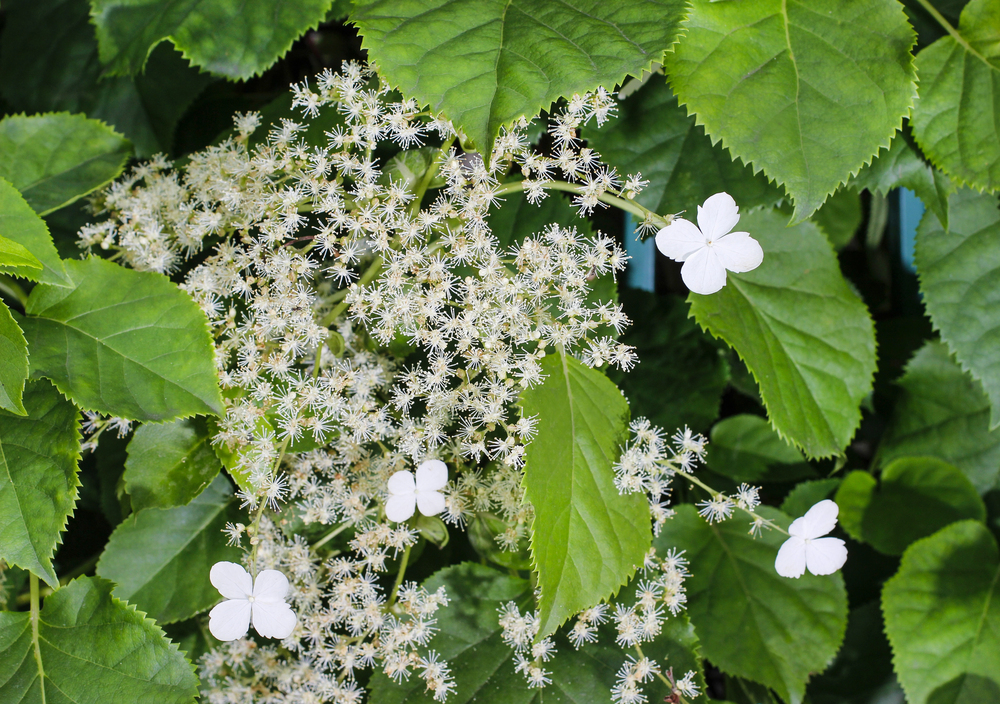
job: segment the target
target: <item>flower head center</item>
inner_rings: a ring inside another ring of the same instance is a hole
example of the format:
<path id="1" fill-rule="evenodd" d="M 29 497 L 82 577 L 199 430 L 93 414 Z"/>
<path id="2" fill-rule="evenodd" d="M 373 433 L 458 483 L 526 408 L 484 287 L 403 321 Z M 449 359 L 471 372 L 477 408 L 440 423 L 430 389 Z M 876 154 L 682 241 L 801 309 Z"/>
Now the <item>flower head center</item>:
<path id="1" fill-rule="evenodd" d="M 249 603 L 254 603 L 255 599 L 255 597 L 251 595 L 248 598 Z"/>

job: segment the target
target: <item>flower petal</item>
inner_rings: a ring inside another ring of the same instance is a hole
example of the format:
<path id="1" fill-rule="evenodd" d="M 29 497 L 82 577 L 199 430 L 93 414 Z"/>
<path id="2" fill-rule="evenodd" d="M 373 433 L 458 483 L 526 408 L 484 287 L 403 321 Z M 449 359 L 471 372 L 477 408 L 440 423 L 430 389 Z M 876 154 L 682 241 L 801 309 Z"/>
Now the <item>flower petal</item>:
<path id="1" fill-rule="evenodd" d="M 283 601 L 271 602 L 265 602 L 255 601 L 252 605 L 252 620 L 254 628 L 261 636 L 271 638 L 283 639 L 288 637 L 294 629 L 297 622 L 296 615 L 289 605 Z"/>
<path id="2" fill-rule="evenodd" d="M 412 493 L 399 495 L 391 496 L 386 503 L 386 515 L 389 520 L 396 522 L 402 522 L 407 520 L 414 514 L 416 503 L 416 495 Z"/>
<path id="3" fill-rule="evenodd" d="M 439 460 L 434 459 L 425 461 L 416 469 L 416 487 L 420 492 L 427 491 L 435 491 L 441 489 L 447 484 L 448 478 L 448 472 L 447 465 Z"/>
<path id="4" fill-rule="evenodd" d="M 388 481 L 388 491 L 390 495 L 399 495 L 412 494 L 415 488 L 414 478 L 412 473 L 404 469 L 393 474 Z"/>
<path id="5" fill-rule="evenodd" d="M 241 638 L 246 635 L 249 628 L 251 617 L 251 603 L 246 599 L 230 599 L 222 602 L 215 606 L 210 613 L 209 629 L 213 636 L 221 641 L 231 641 Z"/>
<path id="6" fill-rule="evenodd" d="M 834 501 L 827 499 L 817 503 L 800 519 L 802 522 L 799 534 L 802 538 L 813 539 L 826 535 L 836 526 L 839 507 Z"/>
<path id="7" fill-rule="evenodd" d="M 421 513 L 426 516 L 431 516 L 439 514 L 445 509 L 445 499 L 444 495 L 436 491 L 419 491 L 416 496 L 417 504 Z"/>
<path id="8" fill-rule="evenodd" d="M 836 538 L 821 538 L 810 541 L 806 546 L 805 557 L 807 567 L 812 574 L 820 576 L 832 574 L 841 568 L 845 564 L 848 554 L 844 541 Z"/>
<path id="9" fill-rule="evenodd" d="M 694 224 L 684 219 L 676 218 L 671 224 L 659 230 L 655 238 L 656 246 L 663 255 L 676 261 L 683 262 L 694 253 L 706 245 L 706 238 Z"/>
<path id="10" fill-rule="evenodd" d="M 705 247 L 694 254 L 685 261 L 681 271 L 682 278 L 685 284 L 692 292 L 704 295 L 708 295 L 717 292 L 726 284 L 726 271 L 711 247 Z"/>
<path id="11" fill-rule="evenodd" d="M 736 225 L 740 218 L 737 206 L 733 198 L 726 193 L 722 192 L 709 197 L 698 209 L 697 222 L 707 241 L 714 241 L 730 232 Z"/>
<path id="12" fill-rule="evenodd" d="M 763 252 L 759 243 L 746 232 L 733 232 L 715 241 L 713 247 L 723 266 L 730 271 L 740 273 L 750 271 L 756 268 L 763 262 Z"/>
<path id="13" fill-rule="evenodd" d="M 775 562 L 775 569 L 780 576 L 791 578 L 799 578 L 804 574 L 806 566 L 806 549 L 804 539 L 793 536 L 784 542 L 777 554 Z"/>
<path id="14" fill-rule="evenodd" d="M 263 570 L 257 576 L 254 585 L 254 590 L 253 595 L 255 599 L 255 603 L 262 600 L 267 602 L 283 600 L 288 593 L 289 585 L 287 577 L 279 571 L 275 570 Z"/>
<path id="15" fill-rule="evenodd" d="M 253 580 L 249 573 L 240 565 L 232 562 L 222 561 L 214 564 L 210 571 L 210 582 L 218 589 L 222 596 L 228 599 L 247 599 L 253 592 Z"/>

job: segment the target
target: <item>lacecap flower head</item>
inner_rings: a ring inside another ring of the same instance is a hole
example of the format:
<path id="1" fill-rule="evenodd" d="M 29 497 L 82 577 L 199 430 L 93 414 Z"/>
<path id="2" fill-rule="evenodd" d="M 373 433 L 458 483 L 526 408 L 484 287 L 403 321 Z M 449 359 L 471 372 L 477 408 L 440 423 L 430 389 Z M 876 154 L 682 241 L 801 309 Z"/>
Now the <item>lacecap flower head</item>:
<path id="1" fill-rule="evenodd" d="M 823 500 L 816 504 L 803 516 L 793 521 L 788 530 L 790 536 L 780 548 L 775 561 L 775 568 L 779 575 L 792 578 L 800 578 L 807 568 L 814 575 L 827 575 L 837 571 L 846 563 L 847 551 L 844 541 L 837 538 L 823 537 L 835 528 L 839 511 L 838 505 L 830 500 Z"/>
<path id="2" fill-rule="evenodd" d="M 386 503 L 386 517 L 395 522 L 407 521 L 414 513 L 417 507 L 424 516 L 437 515 L 445 509 L 445 497 L 438 491 L 445 486 L 448 480 L 448 472 L 446 464 L 439 460 L 427 460 L 417 468 L 415 480 L 413 473 L 405 470 L 397 472 L 390 477 L 388 484 L 389 497 Z"/>
<path id="3" fill-rule="evenodd" d="M 221 641 L 236 640 L 246 635 L 252 622 L 254 629 L 263 637 L 283 639 L 289 637 L 297 622 L 296 615 L 284 600 L 289 587 L 288 579 L 280 572 L 275 570 L 262 570 L 254 580 L 242 566 L 228 561 L 222 561 L 213 565 L 210 575 L 211 582 L 226 599 L 214 607 L 210 613 L 209 629 L 213 636 Z"/>

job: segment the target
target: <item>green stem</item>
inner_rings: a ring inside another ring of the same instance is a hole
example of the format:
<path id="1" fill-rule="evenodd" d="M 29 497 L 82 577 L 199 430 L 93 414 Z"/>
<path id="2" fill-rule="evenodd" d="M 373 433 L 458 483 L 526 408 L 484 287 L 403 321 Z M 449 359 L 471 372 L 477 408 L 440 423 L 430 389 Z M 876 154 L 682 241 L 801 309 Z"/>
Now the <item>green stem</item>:
<path id="1" fill-rule="evenodd" d="M 371 282 L 381 271 L 383 267 L 383 261 L 380 256 L 376 256 L 375 260 L 363 274 L 357 283 L 358 286 L 363 286 Z M 320 321 L 320 325 L 324 327 L 328 327 L 335 322 L 338 317 L 349 307 L 347 301 L 342 301 Z"/>
<path id="2" fill-rule="evenodd" d="M 250 559 L 251 574 L 256 578 L 256 558 L 260 542 L 259 531 L 259 524 L 263 513 L 267 505 L 267 501 L 265 497 L 261 497 L 260 504 L 247 531 L 253 541 Z M 276 474 L 278 470 L 289 445 L 290 438 L 286 437 L 281 446 L 278 457 L 271 472 Z"/>
<path id="3" fill-rule="evenodd" d="M 943 15 L 933 6 L 929 0 L 918 0 L 919 4 L 959 43 L 964 49 L 978 58 L 986 64 L 992 69 L 992 64 L 979 52 L 972 47 L 956 28 L 951 25 Z"/>
<path id="4" fill-rule="evenodd" d="M 451 147 L 456 137 L 453 136 L 445 141 L 440 150 L 439 156 L 426 171 L 416 189 L 415 196 L 411 210 L 411 214 L 415 215 L 420 211 L 420 207 L 424 196 L 431 182 L 439 171 L 440 167 L 441 159 Z"/>
<path id="5" fill-rule="evenodd" d="M 39 624 L 39 586 L 38 577 L 32 572 L 29 577 L 30 587 L 30 617 L 34 650 L 34 656 L 38 670 L 39 675 L 41 702 L 45 704 L 46 700 L 45 689 L 45 677 L 43 664 L 40 649 Z"/>
<path id="6" fill-rule="evenodd" d="M 673 471 L 678 475 L 683 477 L 707 492 L 713 497 L 722 493 L 713 489 L 696 477 L 682 470 L 672 467 Z M 756 520 L 758 519 L 769 528 L 777 530 L 785 535 L 789 535 L 786 531 L 772 521 L 763 517 L 751 510 L 738 506 L 737 508 Z"/>
<path id="7" fill-rule="evenodd" d="M 313 549 L 317 549 L 322 546 L 353 525 L 352 523 L 345 522 L 312 545 Z"/>
<path id="8" fill-rule="evenodd" d="M 598 200 L 630 213 L 644 220 L 648 218 L 663 227 L 671 224 L 669 220 L 647 209 L 631 200 L 626 199 L 605 193 L 598 196 Z M 544 188 L 579 194 L 584 194 L 585 190 L 583 186 L 559 180 L 553 180 L 545 183 Z M 500 196 L 523 190 L 523 181 L 513 181 L 502 184 L 493 194 Z"/>
<path id="9" fill-rule="evenodd" d="M 390 597 L 386 607 L 387 610 L 393 606 L 396 601 L 397 594 L 404 578 L 412 546 L 407 546 L 402 557 L 396 579 L 390 595 Z"/>

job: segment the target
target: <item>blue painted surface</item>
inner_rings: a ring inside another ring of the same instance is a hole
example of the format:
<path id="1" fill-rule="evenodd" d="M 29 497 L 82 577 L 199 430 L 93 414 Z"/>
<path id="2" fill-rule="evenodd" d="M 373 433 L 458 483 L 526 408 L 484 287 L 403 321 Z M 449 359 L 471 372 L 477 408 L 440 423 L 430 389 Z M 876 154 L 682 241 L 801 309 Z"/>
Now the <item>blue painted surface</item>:
<path id="1" fill-rule="evenodd" d="M 903 265 L 911 272 L 915 273 L 914 256 L 916 230 L 925 209 L 923 204 L 915 193 L 905 188 L 898 189 L 900 221 L 900 252 Z"/>
<path id="2" fill-rule="evenodd" d="M 655 292 L 655 262 L 656 252 L 654 238 L 650 237 L 644 241 L 639 241 L 636 236 L 635 229 L 635 221 L 630 213 L 625 213 L 624 238 L 627 253 L 630 258 L 626 274 L 626 285 L 631 288 L 639 289 L 651 292 Z"/>

